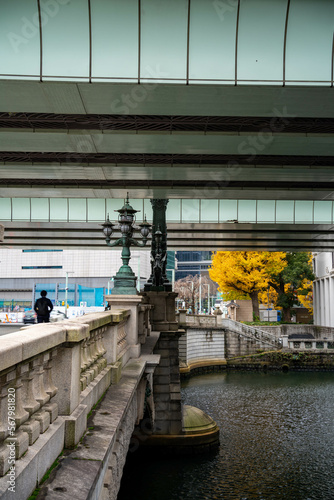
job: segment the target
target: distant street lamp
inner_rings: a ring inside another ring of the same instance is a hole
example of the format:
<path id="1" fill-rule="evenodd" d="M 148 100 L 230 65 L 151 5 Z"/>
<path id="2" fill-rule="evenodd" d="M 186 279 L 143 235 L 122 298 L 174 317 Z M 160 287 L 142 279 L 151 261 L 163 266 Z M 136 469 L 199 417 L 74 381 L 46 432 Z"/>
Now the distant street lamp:
<path id="1" fill-rule="evenodd" d="M 210 285 L 205 283 L 201 286 L 207 286 L 208 288 L 208 312 L 210 315 Z"/>
<path id="2" fill-rule="evenodd" d="M 146 220 L 146 215 L 144 222 L 138 225 L 138 227 L 135 226 L 135 215 L 138 211 L 133 209 L 129 202 L 128 193 L 124 206 L 120 209 L 115 211 L 119 213 L 118 220 L 118 227 L 121 232 L 121 237 L 112 243 L 110 240 L 114 228 L 114 224 L 110 222 L 108 213 L 106 222 L 102 224 L 103 230 L 106 240 L 106 244 L 111 247 L 122 246 L 122 252 L 121 256 L 123 264 L 114 277 L 114 287 L 111 291 L 112 295 L 137 295 L 136 283 L 137 279 L 128 263 L 131 257 L 130 250 L 131 245 L 142 247 L 146 245 L 151 226 Z M 142 241 L 138 241 L 132 237 L 134 231 L 140 231 L 142 237 Z"/>
<path id="3" fill-rule="evenodd" d="M 189 280 L 187 280 L 187 283 L 191 283 L 192 287 L 191 296 L 191 305 L 192 305 L 194 309 L 195 310 L 191 312 L 194 314 L 197 312 L 195 311 L 196 305 L 194 295 L 194 282 Z"/>

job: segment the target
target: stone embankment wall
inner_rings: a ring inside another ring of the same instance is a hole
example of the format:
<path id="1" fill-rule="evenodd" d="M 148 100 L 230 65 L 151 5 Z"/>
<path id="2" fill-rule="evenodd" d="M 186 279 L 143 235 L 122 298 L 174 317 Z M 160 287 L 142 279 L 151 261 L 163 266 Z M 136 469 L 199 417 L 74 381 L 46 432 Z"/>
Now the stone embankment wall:
<path id="1" fill-rule="evenodd" d="M 281 371 L 285 372 L 292 371 L 334 371 L 334 355 L 322 352 L 298 352 L 292 351 L 288 352 L 284 351 L 273 351 L 247 356 L 243 356 L 227 360 L 227 368 L 232 370 L 253 371 L 255 370 L 260 371 Z"/>
<path id="2" fill-rule="evenodd" d="M 180 359 L 181 373 L 199 367 L 211 365 L 219 365 L 225 363 L 225 330 L 222 325 L 221 316 L 193 315 L 186 315 L 185 311 L 181 311 L 179 317 L 180 324 L 186 331 L 179 340 L 179 355 Z"/>
<path id="3" fill-rule="evenodd" d="M 257 343 L 254 339 L 248 338 L 236 333 L 237 332 L 226 331 L 225 335 L 226 349 L 226 358 L 230 358 L 240 356 L 254 354 L 259 350 L 269 349 L 273 349 L 272 345 L 270 347 L 262 345 L 262 343 Z"/>
<path id="4" fill-rule="evenodd" d="M 311 325 L 290 325 L 253 327 L 228 319 L 210 316 L 186 316 L 184 323 L 187 333 L 179 340 L 180 364 L 181 375 L 185 375 L 191 371 L 200 371 L 226 368 L 250 370 L 259 369 L 278 369 L 333 371 L 334 362 L 334 328 Z M 295 334 L 302 335 L 312 334 L 315 340 L 297 338 L 289 340 L 288 336 Z"/>
<path id="5" fill-rule="evenodd" d="M 225 358 L 225 331 L 222 329 L 213 329 L 209 328 L 205 329 L 194 329 L 192 328 L 187 330 L 186 334 L 179 339 L 179 355 L 181 360 L 187 363 L 199 363 L 202 361 L 207 361 L 207 362 L 220 360 L 223 362 Z"/>
<path id="6" fill-rule="evenodd" d="M 257 330 L 252 327 L 230 320 L 222 319 L 221 316 L 190 315 L 184 316 L 180 315 L 182 326 L 186 328 L 186 334 L 179 339 L 179 350 L 181 366 L 181 373 L 185 373 L 195 369 L 211 366 L 222 366 L 226 365 L 226 359 L 233 357 L 254 354 L 260 350 L 272 350 L 280 347 L 276 339 L 272 334 Z"/>

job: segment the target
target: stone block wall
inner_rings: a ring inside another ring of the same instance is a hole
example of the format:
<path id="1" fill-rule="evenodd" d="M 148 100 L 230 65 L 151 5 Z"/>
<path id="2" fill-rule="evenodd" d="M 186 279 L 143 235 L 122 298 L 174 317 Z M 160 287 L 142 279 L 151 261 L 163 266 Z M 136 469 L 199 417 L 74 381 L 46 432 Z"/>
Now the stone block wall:
<path id="1" fill-rule="evenodd" d="M 159 365 L 155 368 L 153 379 L 153 388 L 155 407 L 155 426 L 154 433 L 162 435 L 179 434 L 182 432 L 182 416 L 180 386 L 179 357 L 178 344 L 180 334 L 177 332 L 168 331 L 170 332 L 162 332 L 153 353 L 161 356 Z"/>
<path id="2" fill-rule="evenodd" d="M 238 334 L 234 332 L 227 331 L 225 334 L 226 344 L 226 358 L 230 358 L 244 355 L 255 354 L 262 346 L 253 339 L 249 339 Z"/>
<path id="3" fill-rule="evenodd" d="M 187 335 L 184 335 L 180 337 L 179 342 L 179 356 L 180 362 L 185 363 L 186 363 L 187 357 Z"/>
<path id="4" fill-rule="evenodd" d="M 184 353 L 184 346 L 183 349 L 182 356 L 186 355 L 187 364 L 202 360 L 225 359 L 225 335 L 223 330 L 205 329 L 201 329 L 189 329 L 185 341 L 186 349 L 186 353 Z M 180 356 L 181 358 L 181 351 Z"/>

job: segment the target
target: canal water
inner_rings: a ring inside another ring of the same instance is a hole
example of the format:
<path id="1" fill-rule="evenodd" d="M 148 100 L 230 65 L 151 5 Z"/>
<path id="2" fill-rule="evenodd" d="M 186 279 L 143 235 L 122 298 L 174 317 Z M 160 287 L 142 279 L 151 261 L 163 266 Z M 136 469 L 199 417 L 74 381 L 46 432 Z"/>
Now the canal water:
<path id="1" fill-rule="evenodd" d="M 307 372 L 297 373 L 245 373 L 235 372 L 195 376 L 183 383 L 183 402 L 201 408 L 217 422 L 220 428 L 220 447 L 218 452 L 203 456 L 144 459 L 138 460 L 135 453 L 131 453 L 125 469 L 118 500 L 210 500 L 215 499 L 234 500 L 334 500 L 334 373 Z"/>

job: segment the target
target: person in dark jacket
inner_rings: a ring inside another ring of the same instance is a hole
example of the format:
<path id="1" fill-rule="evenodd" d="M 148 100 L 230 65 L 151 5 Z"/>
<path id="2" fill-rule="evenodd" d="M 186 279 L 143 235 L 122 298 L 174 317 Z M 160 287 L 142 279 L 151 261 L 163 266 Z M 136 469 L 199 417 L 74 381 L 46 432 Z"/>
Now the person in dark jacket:
<path id="1" fill-rule="evenodd" d="M 50 314 L 53 308 L 52 302 L 46 297 L 47 293 L 44 289 L 40 292 L 41 298 L 37 299 L 34 306 L 34 309 L 37 314 L 37 323 L 44 323 L 50 322 Z"/>

